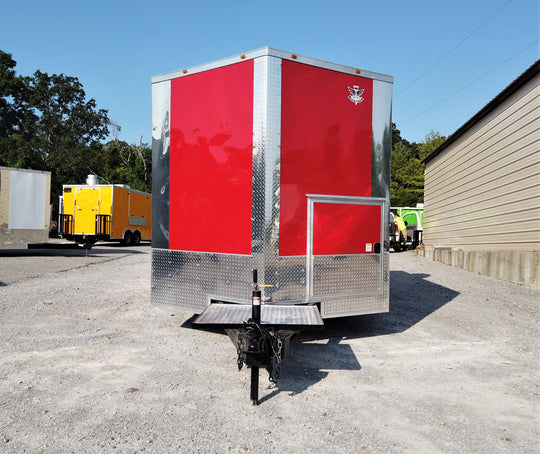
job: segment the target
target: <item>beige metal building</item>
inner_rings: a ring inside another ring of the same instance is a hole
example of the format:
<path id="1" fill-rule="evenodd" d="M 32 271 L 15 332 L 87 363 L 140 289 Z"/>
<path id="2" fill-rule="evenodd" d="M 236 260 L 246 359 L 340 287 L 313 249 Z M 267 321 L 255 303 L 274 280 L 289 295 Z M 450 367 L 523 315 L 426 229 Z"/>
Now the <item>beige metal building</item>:
<path id="1" fill-rule="evenodd" d="M 425 159 L 424 230 L 424 250 L 420 252 L 427 257 L 481 274 L 540 288 L 540 269 L 539 265 L 540 236 L 540 110 L 539 60 L 507 87 Z"/>

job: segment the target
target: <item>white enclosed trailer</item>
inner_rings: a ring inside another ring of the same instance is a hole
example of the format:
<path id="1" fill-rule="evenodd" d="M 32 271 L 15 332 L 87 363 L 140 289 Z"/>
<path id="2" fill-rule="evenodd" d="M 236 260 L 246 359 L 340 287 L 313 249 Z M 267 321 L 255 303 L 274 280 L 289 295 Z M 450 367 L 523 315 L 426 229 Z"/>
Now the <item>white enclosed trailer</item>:
<path id="1" fill-rule="evenodd" d="M 51 172 L 2 167 L 0 167 L 0 249 L 15 249 L 26 248 L 28 244 L 47 242 L 49 235 L 51 215 L 50 206 Z"/>

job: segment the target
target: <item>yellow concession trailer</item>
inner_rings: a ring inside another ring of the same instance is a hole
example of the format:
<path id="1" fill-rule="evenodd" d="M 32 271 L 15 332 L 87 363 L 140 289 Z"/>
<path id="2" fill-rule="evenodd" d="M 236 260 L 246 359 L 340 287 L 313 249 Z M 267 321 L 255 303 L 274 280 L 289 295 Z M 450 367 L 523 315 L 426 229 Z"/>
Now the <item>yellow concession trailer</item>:
<path id="1" fill-rule="evenodd" d="M 142 240 L 151 240 L 151 194 L 135 190 L 123 185 L 106 185 L 89 184 L 85 185 L 63 185 L 63 194 L 60 198 L 59 231 L 60 237 L 73 241 L 90 248 L 97 241 L 120 241 L 126 245 L 137 245 Z"/>

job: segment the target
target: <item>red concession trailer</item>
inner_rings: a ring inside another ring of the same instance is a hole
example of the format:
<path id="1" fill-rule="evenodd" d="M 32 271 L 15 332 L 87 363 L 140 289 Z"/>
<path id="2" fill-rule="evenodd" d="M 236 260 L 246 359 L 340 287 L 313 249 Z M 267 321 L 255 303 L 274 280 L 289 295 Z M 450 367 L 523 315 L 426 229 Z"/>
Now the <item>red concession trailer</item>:
<path id="1" fill-rule="evenodd" d="M 262 317 L 279 317 L 283 324 L 304 324 L 302 317 L 327 318 L 389 311 L 388 211 L 390 192 L 391 109 L 393 77 L 268 48 L 264 48 L 230 58 L 158 76 L 152 78 L 153 116 L 153 171 L 152 302 L 208 316 L 213 320 L 231 320 L 221 312 L 226 309 L 243 313 L 250 308 L 253 270 L 257 270 L 258 280 L 266 286 L 262 288 Z M 222 308 L 218 317 L 213 306 Z M 298 312 L 298 307 L 311 309 Z"/>

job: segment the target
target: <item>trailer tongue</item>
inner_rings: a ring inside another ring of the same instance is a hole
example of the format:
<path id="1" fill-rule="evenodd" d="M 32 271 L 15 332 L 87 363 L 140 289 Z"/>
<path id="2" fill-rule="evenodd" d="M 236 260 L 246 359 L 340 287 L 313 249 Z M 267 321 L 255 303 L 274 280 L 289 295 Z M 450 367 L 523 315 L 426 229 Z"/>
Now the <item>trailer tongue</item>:
<path id="1" fill-rule="evenodd" d="M 317 307 L 312 305 L 283 305 L 271 304 L 261 305 L 261 291 L 257 282 L 257 270 L 253 271 L 254 278 L 251 305 L 222 304 L 216 303 L 209 306 L 193 322 L 194 327 L 203 327 L 224 328 L 237 350 L 239 371 L 245 365 L 251 368 L 251 390 L 250 395 L 253 405 L 258 405 L 259 368 L 263 367 L 268 371 L 270 381 L 276 383 L 279 376 L 280 365 L 281 361 L 290 351 L 290 340 L 295 333 L 308 329 L 322 329 L 324 324 Z"/>
<path id="2" fill-rule="evenodd" d="M 260 306 L 261 318 L 259 323 L 263 326 L 271 326 L 279 330 L 283 330 L 296 331 L 305 329 L 307 327 L 323 327 L 323 321 L 316 306 L 300 305 L 284 305 L 283 304 L 264 304 Z M 252 314 L 252 305 L 238 304 L 222 304 L 216 303 L 211 305 L 193 321 L 193 326 L 202 326 L 215 328 L 236 329 L 245 327 L 245 321 L 251 318 L 256 319 Z"/>

